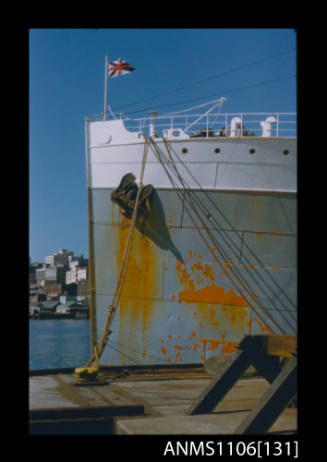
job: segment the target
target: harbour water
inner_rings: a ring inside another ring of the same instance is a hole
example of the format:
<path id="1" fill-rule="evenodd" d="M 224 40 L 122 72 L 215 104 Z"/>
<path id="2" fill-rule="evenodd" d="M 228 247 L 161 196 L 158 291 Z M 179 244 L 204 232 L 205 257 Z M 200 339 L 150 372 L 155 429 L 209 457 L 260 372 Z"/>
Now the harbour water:
<path id="1" fill-rule="evenodd" d="M 30 371 L 45 369 L 49 369 L 71 367 L 81 367 L 85 365 L 90 358 L 90 331 L 89 320 L 79 319 L 59 319 L 39 320 L 29 319 L 29 367 Z"/>

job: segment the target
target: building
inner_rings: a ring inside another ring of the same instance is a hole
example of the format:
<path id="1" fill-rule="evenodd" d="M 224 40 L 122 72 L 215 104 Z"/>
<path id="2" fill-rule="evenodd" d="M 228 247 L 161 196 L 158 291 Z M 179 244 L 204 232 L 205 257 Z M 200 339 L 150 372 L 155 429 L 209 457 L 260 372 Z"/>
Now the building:
<path id="1" fill-rule="evenodd" d="M 38 303 L 36 307 L 41 311 L 55 312 L 56 311 L 56 307 L 60 304 L 59 303 L 58 301 L 43 301 L 45 302 Z"/>
<path id="2" fill-rule="evenodd" d="M 34 290 L 29 293 L 29 304 L 31 305 L 36 304 L 42 301 L 45 301 L 46 299 L 46 295 L 42 290 L 38 289 L 39 290 Z"/>
<path id="3" fill-rule="evenodd" d="M 76 264 L 77 265 L 71 265 L 70 270 L 66 272 L 66 284 L 68 285 L 74 283 L 79 283 L 79 282 L 84 280 L 88 280 L 88 267 L 81 267 Z"/>
<path id="4" fill-rule="evenodd" d="M 80 302 L 76 301 L 72 301 L 72 302 L 61 303 L 56 307 L 56 311 L 57 313 L 66 314 L 70 313 L 73 317 L 78 318 L 88 319 L 89 317 L 89 304 L 87 303 Z"/>
<path id="5" fill-rule="evenodd" d="M 36 270 L 42 267 L 43 266 L 39 263 L 35 262 L 36 263 L 29 264 L 29 284 L 32 285 L 36 285 L 37 282 L 36 277 Z"/>
<path id="6" fill-rule="evenodd" d="M 82 256 L 74 256 L 73 252 L 66 249 L 60 249 L 58 253 L 46 257 L 43 264 L 30 262 L 29 267 L 29 278 L 31 287 L 42 288 L 42 293 L 46 294 L 40 296 L 33 293 L 30 303 L 34 304 L 42 301 L 42 297 L 49 299 L 57 298 L 64 293 L 70 296 L 78 296 L 86 297 L 89 295 L 88 282 L 88 260 Z"/>
<path id="7" fill-rule="evenodd" d="M 77 295 L 80 296 L 88 297 L 89 295 L 89 285 L 88 280 L 81 280 L 78 285 L 77 290 Z"/>
<path id="8" fill-rule="evenodd" d="M 69 266 L 69 257 L 73 257 L 74 253 L 65 249 L 59 249 L 59 251 L 57 254 L 53 254 L 45 257 L 45 263 L 54 266 L 54 265 L 58 265 L 60 264 L 65 266 Z"/>
<path id="9" fill-rule="evenodd" d="M 63 285 L 62 283 L 58 283 L 55 281 L 50 281 L 44 280 L 41 284 L 43 292 L 45 293 L 48 298 L 58 298 L 61 294 L 63 290 Z"/>
<path id="10" fill-rule="evenodd" d="M 36 269 L 36 283 L 40 285 L 44 281 L 50 281 L 60 283 L 64 285 L 66 277 L 65 279 L 66 270 L 65 266 L 61 264 L 62 265 L 51 265 Z"/>

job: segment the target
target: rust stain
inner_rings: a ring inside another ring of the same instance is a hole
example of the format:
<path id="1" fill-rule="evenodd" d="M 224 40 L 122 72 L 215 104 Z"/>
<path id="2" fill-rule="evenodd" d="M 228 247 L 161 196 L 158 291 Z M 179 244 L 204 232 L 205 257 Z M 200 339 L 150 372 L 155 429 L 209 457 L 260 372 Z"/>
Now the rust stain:
<path id="1" fill-rule="evenodd" d="M 202 303 L 204 302 L 214 304 L 220 303 L 218 304 L 241 306 L 249 306 L 248 303 L 243 296 L 238 295 L 231 289 L 227 291 L 222 287 L 218 286 L 215 284 L 210 284 L 212 285 L 195 290 L 192 288 L 183 290 L 178 293 L 179 303 L 183 302 L 188 303 Z"/>
<path id="2" fill-rule="evenodd" d="M 218 350 L 221 345 L 221 351 L 219 351 L 223 354 L 228 353 L 233 353 L 237 351 L 237 345 L 240 343 L 237 341 L 232 341 L 220 340 L 204 338 L 199 338 L 195 339 L 202 343 L 202 347 L 203 355 L 204 357 L 206 351 L 214 352 Z"/>
<path id="3" fill-rule="evenodd" d="M 189 336 L 189 340 L 191 340 L 195 339 L 196 335 L 196 332 L 192 332 L 190 338 Z"/>
<path id="4" fill-rule="evenodd" d="M 145 350 L 144 340 L 146 331 L 149 329 L 152 319 L 155 314 L 153 301 L 157 296 L 160 280 L 160 269 L 158 265 L 158 261 L 154 253 L 154 248 L 150 241 L 135 227 L 134 233 L 125 281 L 119 302 L 120 322 L 120 335 L 129 346 L 135 350 L 140 349 Z M 118 246 L 116 259 L 117 271 L 117 276 L 119 274 L 126 245 L 131 221 L 120 214 L 120 221 L 115 227 L 118 234 Z"/>
<path id="5" fill-rule="evenodd" d="M 218 285 L 219 279 L 224 271 L 215 272 L 210 264 L 203 262 L 196 261 L 195 254 L 193 251 L 193 261 L 187 265 L 177 262 L 176 267 L 177 277 L 180 284 L 180 289 L 176 294 L 176 298 L 179 303 L 186 305 L 193 305 L 189 314 L 197 321 L 197 327 L 201 329 L 205 327 L 211 328 L 213 337 L 222 339 L 220 330 L 224 327 L 229 336 L 237 337 L 249 331 L 248 327 L 250 308 L 249 303 L 244 296 L 237 293 L 232 289 L 226 289 Z M 225 352 L 235 351 L 235 346 L 238 342 L 230 343 L 223 342 L 222 349 Z M 195 332 L 191 332 L 190 340 L 195 340 L 196 336 Z M 226 268 L 230 266 L 228 263 L 224 263 L 221 267 Z M 253 299 L 257 298 L 254 294 Z"/>
<path id="6" fill-rule="evenodd" d="M 174 348 L 175 349 L 182 351 L 184 350 L 184 347 L 183 347 L 179 345 L 175 345 Z"/>
<path id="7" fill-rule="evenodd" d="M 200 262 L 196 262 L 192 265 L 191 270 L 193 273 L 192 275 L 181 262 L 177 261 L 176 266 L 177 273 L 180 282 L 184 289 L 178 292 L 178 299 L 179 303 L 183 302 L 188 303 L 207 303 L 242 306 L 250 306 L 242 295 L 237 295 L 233 289 L 225 290 L 223 287 L 219 286 L 214 282 L 216 278 L 215 273 L 210 265 Z M 200 288 L 196 286 L 195 278 L 199 278 L 194 270 L 202 270 L 202 273 L 205 278 L 210 284 Z M 227 268 L 231 266 L 228 264 L 224 264 L 223 267 Z"/>
<path id="8" fill-rule="evenodd" d="M 205 264 L 205 270 L 203 272 L 204 276 L 209 279 L 214 280 L 215 280 L 215 274 L 212 268 L 207 264 Z"/>
<path id="9" fill-rule="evenodd" d="M 162 354 L 165 355 L 167 354 L 167 349 L 164 347 L 162 347 L 161 350 Z"/>
<path id="10" fill-rule="evenodd" d="M 185 348 L 179 345 L 175 345 L 174 348 L 176 350 L 183 351 L 184 349 Z"/>
<path id="11" fill-rule="evenodd" d="M 193 272 L 195 269 L 202 270 L 203 270 L 203 266 L 201 262 L 199 261 L 195 263 L 194 264 L 191 268 Z"/>

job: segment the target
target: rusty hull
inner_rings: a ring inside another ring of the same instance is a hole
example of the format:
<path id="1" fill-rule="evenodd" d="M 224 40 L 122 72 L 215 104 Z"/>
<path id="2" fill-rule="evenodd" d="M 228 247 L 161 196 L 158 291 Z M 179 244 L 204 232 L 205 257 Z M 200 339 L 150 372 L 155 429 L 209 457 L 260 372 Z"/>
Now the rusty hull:
<path id="1" fill-rule="evenodd" d="M 214 355 L 234 352 L 243 335 L 277 333 L 275 321 L 286 333 L 293 334 L 296 329 L 296 193 L 282 193 L 222 191 L 191 191 L 219 221 L 210 227 L 217 245 L 208 248 L 186 212 L 186 208 L 173 190 L 161 189 L 154 191 L 144 212 L 138 216 L 126 278 L 109 341 L 100 361 L 101 365 L 163 365 L 200 363 Z M 110 199 L 112 188 L 89 188 L 89 222 L 91 277 L 91 323 L 93 344 L 99 340 L 116 286 L 128 233 L 130 222 Z M 250 294 L 241 291 L 235 281 L 235 274 L 251 290 Z"/>

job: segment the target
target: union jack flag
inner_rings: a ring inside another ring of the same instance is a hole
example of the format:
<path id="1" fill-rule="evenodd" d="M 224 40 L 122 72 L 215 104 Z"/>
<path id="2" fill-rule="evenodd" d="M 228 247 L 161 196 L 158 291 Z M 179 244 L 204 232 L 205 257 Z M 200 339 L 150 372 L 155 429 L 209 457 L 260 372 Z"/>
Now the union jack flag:
<path id="1" fill-rule="evenodd" d="M 134 67 L 133 67 L 128 63 L 120 58 L 118 60 L 110 62 L 109 65 L 109 78 L 120 76 L 128 73 L 134 70 Z"/>

